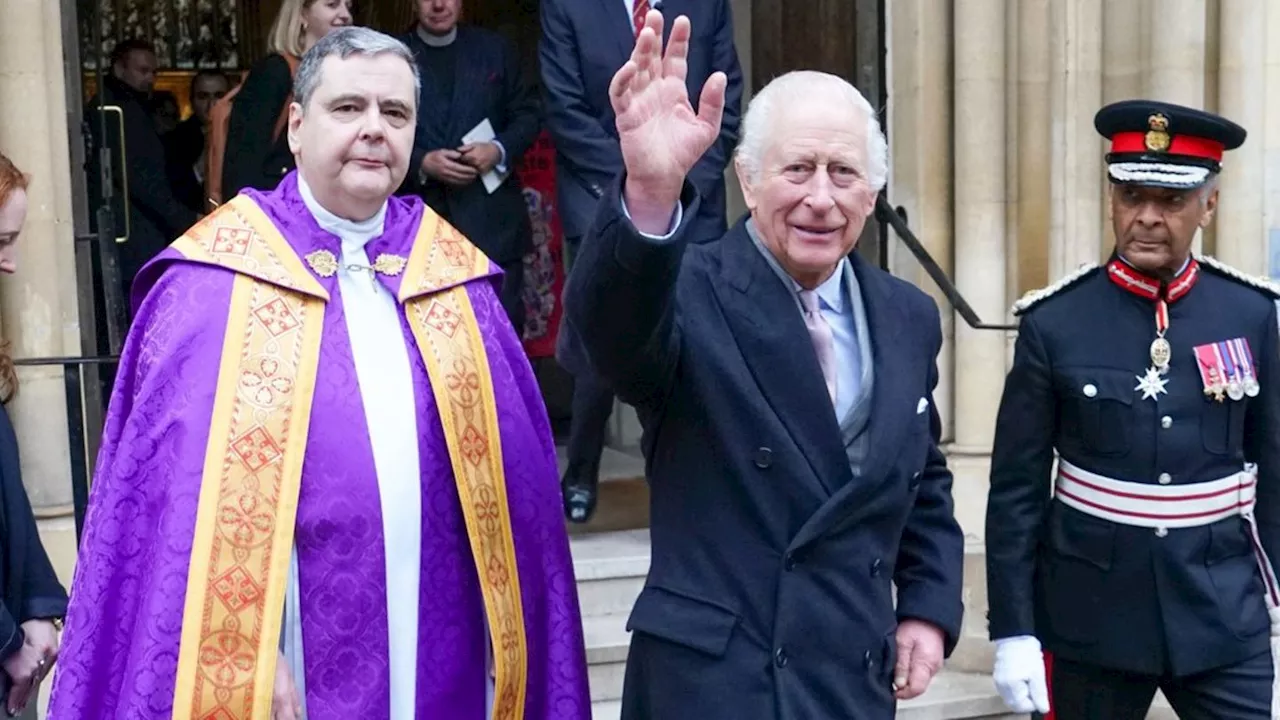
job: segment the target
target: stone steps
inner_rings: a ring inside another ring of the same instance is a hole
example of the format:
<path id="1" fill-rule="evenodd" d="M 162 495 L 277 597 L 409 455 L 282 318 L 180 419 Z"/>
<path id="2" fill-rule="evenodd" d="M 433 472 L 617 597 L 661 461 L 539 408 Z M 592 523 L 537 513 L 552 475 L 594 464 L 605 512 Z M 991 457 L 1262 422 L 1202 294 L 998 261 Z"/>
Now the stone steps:
<path id="1" fill-rule="evenodd" d="M 634 529 L 621 531 L 577 534 L 571 539 L 586 641 L 593 714 L 595 720 L 615 720 L 620 714 L 620 700 L 629 640 L 625 624 L 632 605 L 643 585 L 649 564 L 648 529 Z M 959 671 L 950 667 L 939 675 L 925 696 L 899 704 L 897 717 L 915 720 L 958 720 L 964 718 L 1012 719 L 1020 716 L 1007 714 L 987 675 Z"/>

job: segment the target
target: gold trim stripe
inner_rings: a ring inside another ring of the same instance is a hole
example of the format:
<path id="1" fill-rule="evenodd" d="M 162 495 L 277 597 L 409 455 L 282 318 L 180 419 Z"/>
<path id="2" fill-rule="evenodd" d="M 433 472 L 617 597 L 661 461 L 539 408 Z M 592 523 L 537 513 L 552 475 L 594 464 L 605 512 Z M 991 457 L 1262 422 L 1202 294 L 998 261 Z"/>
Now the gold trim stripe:
<path id="1" fill-rule="evenodd" d="M 415 298 L 485 276 L 489 271 L 489 259 L 437 213 L 426 206 L 406 268 L 399 293 L 399 299 L 403 304 Z"/>
<path id="2" fill-rule="evenodd" d="M 182 720 L 269 720 L 283 604 L 323 326 L 324 299 L 289 289 L 256 273 L 235 276 L 200 494 L 184 610 L 173 717 Z M 295 254 L 277 252 L 288 244 L 273 228 L 256 227 L 231 250 L 260 271 L 287 268 L 288 257 L 301 266 Z M 186 254 L 198 247 L 207 255 L 193 260 L 216 261 L 200 237 L 217 237 L 219 230 L 240 225 L 220 211 L 175 247 Z"/>
<path id="3" fill-rule="evenodd" d="M 406 303 L 406 316 L 425 362 L 442 423 L 480 583 L 493 644 L 496 676 L 493 720 L 518 720 L 523 717 L 526 697 L 528 651 L 518 573 L 505 478 L 493 378 L 479 325 L 463 282 L 487 274 L 489 259 L 440 217 L 427 209 L 419 228 L 400 293 Z"/>
<path id="4" fill-rule="evenodd" d="M 478 573 L 493 642 L 496 675 L 493 720 L 519 720 L 524 714 L 527 674 L 527 646 L 519 582 L 502 459 L 502 452 L 492 377 L 476 317 L 464 286 L 456 286 L 448 291 L 410 301 L 406 308 L 412 329 L 427 366 L 445 436 Z"/>
<path id="5" fill-rule="evenodd" d="M 275 285 L 327 301 L 329 295 L 262 209 L 247 195 L 239 195 L 205 218 L 171 245 L 192 261 L 221 266 Z"/>

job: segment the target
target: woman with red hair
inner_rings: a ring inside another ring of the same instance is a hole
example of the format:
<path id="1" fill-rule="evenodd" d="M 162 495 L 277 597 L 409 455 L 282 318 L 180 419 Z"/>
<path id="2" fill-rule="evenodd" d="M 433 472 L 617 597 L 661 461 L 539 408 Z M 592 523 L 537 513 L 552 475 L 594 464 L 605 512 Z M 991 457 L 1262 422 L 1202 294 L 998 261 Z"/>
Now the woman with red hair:
<path id="1" fill-rule="evenodd" d="M 22 481 L 16 435 L 4 406 L 17 392 L 17 379 L 8 345 L 0 345 L 0 522 L 0 668 L 0 700 L 11 717 L 30 709 L 29 717 L 34 717 L 34 703 L 40 684 L 57 658 L 58 628 L 67 606 L 67 596 L 40 541 L 33 513 Z M 0 273 L 11 274 L 17 270 L 16 249 L 19 235 L 26 218 L 28 177 L 19 171 L 8 158 L 0 153 Z"/>

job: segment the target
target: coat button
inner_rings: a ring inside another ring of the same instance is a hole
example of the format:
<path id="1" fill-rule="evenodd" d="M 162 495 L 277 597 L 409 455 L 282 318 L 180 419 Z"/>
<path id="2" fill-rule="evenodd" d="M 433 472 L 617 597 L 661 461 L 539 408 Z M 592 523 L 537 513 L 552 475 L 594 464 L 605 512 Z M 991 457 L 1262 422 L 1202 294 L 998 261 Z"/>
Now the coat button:
<path id="1" fill-rule="evenodd" d="M 770 467 L 772 463 L 772 450 L 767 447 L 759 447 L 755 453 L 754 461 L 756 466 L 761 469 L 766 469 Z"/>
<path id="2" fill-rule="evenodd" d="M 784 558 L 784 569 L 789 572 L 793 570 L 797 566 L 798 561 L 794 553 L 788 551 Z"/>
<path id="3" fill-rule="evenodd" d="M 1168 429 L 1172 427 L 1173 421 L 1171 417 L 1166 415 L 1161 418 L 1161 427 L 1164 429 Z"/>
<path id="4" fill-rule="evenodd" d="M 881 559 L 875 558 L 871 564 L 870 571 L 871 577 L 876 577 L 880 575 L 882 563 Z"/>
<path id="5" fill-rule="evenodd" d="M 1091 384 L 1087 384 L 1083 386 L 1082 390 L 1085 396 L 1091 398 L 1095 397 L 1097 394 L 1097 389 L 1095 385 Z"/>
<path id="6" fill-rule="evenodd" d="M 779 668 L 785 668 L 788 663 L 788 656 L 784 649 L 778 648 L 775 653 L 775 665 Z"/>
<path id="7" fill-rule="evenodd" d="M 874 666 L 874 662 L 871 651 L 869 650 L 864 653 L 864 665 L 868 670 Z"/>
<path id="8" fill-rule="evenodd" d="M 1172 480 L 1171 475 L 1167 473 L 1161 473 L 1157 479 L 1159 484 L 1164 485 L 1168 485 Z"/>

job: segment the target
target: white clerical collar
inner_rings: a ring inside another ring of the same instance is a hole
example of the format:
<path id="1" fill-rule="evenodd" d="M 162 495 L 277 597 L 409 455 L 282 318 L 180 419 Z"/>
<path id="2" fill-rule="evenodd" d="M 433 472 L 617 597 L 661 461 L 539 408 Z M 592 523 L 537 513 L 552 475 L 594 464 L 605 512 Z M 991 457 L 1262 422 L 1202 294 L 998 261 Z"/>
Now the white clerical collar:
<path id="1" fill-rule="evenodd" d="M 370 239 L 382 235 L 387 205 L 385 201 L 375 215 L 364 221 L 352 221 L 337 216 L 320 205 L 300 172 L 297 176 L 299 192 L 305 204 L 321 228 L 336 235 L 346 243 L 353 240 L 362 248 Z"/>
<path id="2" fill-rule="evenodd" d="M 429 32 L 420 26 L 418 28 L 418 35 L 428 47 L 446 47 L 452 44 L 456 40 L 457 34 L 456 24 L 449 32 L 443 35 L 436 35 Z"/>

